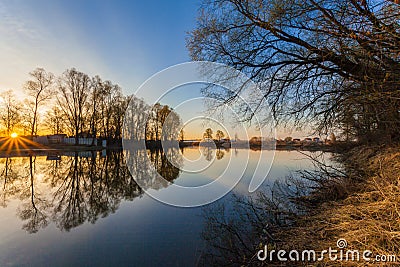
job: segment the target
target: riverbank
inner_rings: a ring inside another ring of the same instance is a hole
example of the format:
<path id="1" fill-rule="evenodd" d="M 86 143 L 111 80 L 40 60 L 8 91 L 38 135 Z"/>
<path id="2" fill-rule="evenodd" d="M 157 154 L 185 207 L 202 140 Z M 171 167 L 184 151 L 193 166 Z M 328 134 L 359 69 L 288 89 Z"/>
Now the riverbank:
<path id="1" fill-rule="evenodd" d="M 282 249 L 311 249 L 319 252 L 330 247 L 338 249 L 336 242 L 339 238 L 348 241 L 345 250 L 360 250 L 360 261 L 331 261 L 326 256 L 322 262 L 307 264 L 298 262 L 297 266 L 365 266 L 372 263 L 376 255 L 384 255 L 388 258 L 392 255 L 396 255 L 398 264 L 400 261 L 400 145 L 393 147 L 386 146 L 362 147 L 354 148 L 340 156 L 340 161 L 344 164 L 346 171 L 346 176 L 338 178 L 333 177 L 307 196 L 296 200 L 297 204 L 303 204 L 307 209 L 306 213 L 296 218 L 291 226 L 271 230 L 277 242 L 273 245 Z M 365 249 L 373 252 L 370 262 L 362 260 L 362 253 Z M 383 266 L 399 266 L 394 262 L 386 262 Z"/>
<path id="2" fill-rule="evenodd" d="M 34 142 L 30 141 L 29 139 L 25 139 L 11 140 L 8 142 L 2 142 L 0 148 L 0 158 L 17 157 L 21 157 L 41 155 L 60 155 L 65 152 L 95 152 L 100 151 L 106 149 L 101 146 L 76 145 L 60 144 L 54 144 L 44 145 Z M 108 147 L 107 150 L 112 149 L 116 149 L 113 147 Z"/>

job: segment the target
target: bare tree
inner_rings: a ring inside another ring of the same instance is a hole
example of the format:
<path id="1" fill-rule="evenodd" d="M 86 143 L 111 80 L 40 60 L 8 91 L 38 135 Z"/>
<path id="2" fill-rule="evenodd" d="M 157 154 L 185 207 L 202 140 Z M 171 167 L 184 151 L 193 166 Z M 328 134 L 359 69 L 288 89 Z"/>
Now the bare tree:
<path id="1" fill-rule="evenodd" d="M 38 112 L 40 105 L 46 103 L 44 102 L 48 100 L 52 97 L 51 87 L 54 81 L 54 74 L 46 72 L 43 68 L 36 68 L 34 71 L 30 72 L 31 80 L 27 81 L 25 85 L 25 91 L 28 97 L 26 100 L 26 103 L 30 114 L 28 114 L 29 118 L 30 131 L 30 135 L 33 136 L 37 134 L 38 124 Z"/>
<path id="2" fill-rule="evenodd" d="M 400 6 L 394 1 L 369 0 L 365 1 L 347 0 L 342 1 L 326 0 L 285 0 L 281 1 L 233 0 L 206 1 L 200 13 L 198 26 L 191 34 L 187 45 L 194 60 L 205 60 L 225 63 L 245 73 L 259 85 L 262 92 L 255 101 L 259 102 L 254 112 L 259 112 L 265 102 L 270 105 L 276 119 L 280 122 L 294 121 L 297 126 L 308 122 L 313 123 L 320 132 L 328 133 L 333 128 L 352 127 L 358 137 L 379 133 L 388 138 L 400 139 L 400 114 L 398 110 L 400 103 L 400 37 Z M 204 91 L 207 95 L 230 101 L 240 95 L 240 89 L 234 93 L 210 88 Z"/>
<path id="3" fill-rule="evenodd" d="M 90 110 L 90 116 L 89 123 L 90 127 L 90 132 L 93 137 L 96 137 L 98 132 L 98 123 L 100 115 L 99 108 L 101 98 L 103 82 L 99 76 L 95 76 L 92 80 L 92 93 L 90 97 L 90 101 L 88 103 L 88 110 Z"/>
<path id="4" fill-rule="evenodd" d="M 129 102 L 131 97 L 125 97 L 123 96 L 121 88 L 117 85 L 109 81 L 104 81 L 98 84 L 99 88 L 96 88 L 97 94 L 98 94 L 97 98 L 99 102 L 98 106 L 99 112 L 99 116 L 98 120 L 100 135 L 102 137 L 110 140 L 115 139 L 121 139 L 123 118 Z"/>
<path id="5" fill-rule="evenodd" d="M 182 128 L 179 132 L 179 141 L 182 142 L 185 140 L 185 133 L 183 129 Z"/>
<path id="6" fill-rule="evenodd" d="M 178 140 L 179 130 L 178 128 L 180 124 L 180 118 L 178 114 L 171 108 L 167 105 L 161 105 L 160 103 L 156 103 L 152 108 L 149 113 L 148 119 L 146 127 L 146 139 L 155 141 L 166 140 Z"/>
<path id="7" fill-rule="evenodd" d="M 217 130 L 216 135 L 217 140 L 220 142 L 221 139 L 224 138 L 225 134 L 224 135 L 223 131 L 219 130 Z"/>
<path id="8" fill-rule="evenodd" d="M 207 128 L 205 132 L 203 134 L 203 138 L 206 139 L 210 139 L 214 138 L 212 136 L 213 132 L 211 128 Z"/>
<path id="9" fill-rule="evenodd" d="M 124 128 L 124 134 L 125 138 L 133 141 L 137 141 L 146 139 L 146 133 L 148 129 L 147 126 L 148 113 L 150 113 L 151 107 L 145 103 L 142 99 L 132 96 L 130 99 L 129 104 L 125 112 L 124 117 L 125 122 L 127 127 Z"/>
<path id="10" fill-rule="evenodd" d="M 71 69 L 64 72 L 64 73 L 59 81 L 58 89 L 60 94 L 58 98 L 58 103 L 60 107 L 63 111 L 67 119 L 67 125 L 75 137 L 75 144 L 78 145 L 79 143 L 79 137 L 84 129 L 86 120 L 87 112 L 87 105 L 88 98 L 92 88 L 91 85 L 91 81 L 88 75 L 85 74 L 74 69 Z"/>
<path id="11" fill-rule="evenodd" d="M 115 101 L 113 105 L 112 114 L 112 119 L 114 127 L 113 128 L 112 138 L 119 143 L 122 138 L 122 131 L 125 113 L 132 98 L 133 97 L 127 96 L 123 96 L 122 92 L 120 90 L 119 92 L 115 97 Z"/>
<path id="12" fill-rule="evenodd" d="M 9 136 L 17 125 L 21 122 L 21 106 L 17 100 L 16 99 L 14 94 L 12 90 L 8 90 L 1 95 L 2 100 L 0 104 L 1 104 L 1 113 L 0 118 L 2 122 L 2 123 L 6 130 L 6 134 Z"/>
<path id="13" fill-rule="evenodd" d="M 55 106 L 53 106 L 51 110 L 47 111 L 46 116 L 45 114 L 44 122 L 46 126 L 52 133 L 53 134 L 60 134 L 64 132 L 65 126 L 65 116 L 63 112 L 59 107 Z"/>
<path id="14" fill-rule="evenodd" d="M 157 104 L 154 104 L 149 114 L 146 129 L 146 139 L 149 140 L 153 140 L 158 141 L 162 138 L 160 138 L 160 133 L 162 125 L 160 125 L 160 119 L 159 117 L 161 113 L 162 107 L 163 106 L 159 103 L 155 103 Z"/>

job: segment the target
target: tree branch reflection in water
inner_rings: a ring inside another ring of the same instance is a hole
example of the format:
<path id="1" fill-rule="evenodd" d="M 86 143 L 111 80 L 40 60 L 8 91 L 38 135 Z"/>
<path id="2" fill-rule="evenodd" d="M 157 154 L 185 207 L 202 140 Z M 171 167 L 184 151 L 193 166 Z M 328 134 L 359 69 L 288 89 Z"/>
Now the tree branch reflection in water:
<path id="1" fill-rule="evenodd" d="M 225 155 L 225 151 L 229 152 L 229 148 L 222 148 L 224 149 L 218 148 L 216 149 L 211 147 L 205 146 L 201 146 L 200 148 L 202 154 L 206 160 L 207 161 L 212 161 L 214 157 L 214 152 L 215 154 L 215 158 L 218 160 L 222 160 Z"/>
<path id="2" fill-rule="evenodd" d="M 276 247 L 290 246 L 292 244 L 283 244 L 278 235 L 291 226 L 299 215 L 315 210 L 319 204 L 343 197 L 334 193 L 332 189 L 337 187 L 341 188 L 341 181 L 348 178 L 342 170 L 341 164 L 329 160 L 334 156 L 329 153 L 316 151 L 307 153 L 301 152 L 296 152 L 302 155 L 313 164 L 304 170 L 290 170 L 286 176 L 276 180 L 270 185 L 254 193 L 247 195 L 233 194 L 230 199 L 217 205 L 204 207 L 203 216 L 205 222 L 201 238 L 206 242 L 201 259 L 202 265 L 209 266 L 265 266 L 264 262 L 258 261 L 256 253 L 266 245 L 272 249 Z M 270 264 L 274 266 L 281 266 L 281 262 L 275 259 Z"/>
<path id="3" fill-rule="evenodd" d="M 126 166 L 123 151 L 107 151 L 106 156 L 101 157 L 95 152 L 71 152 L 67 155 L 63 155 L 60 160 L 46 160 L 45 156 L 33 156 L 21 158 L 8 158 L 0 159 L 0 164 L 5 167 L 0 171 L 1 179 L 0 186 L 1 206 L 6 207 L 10 201 L 20 201 L 17 214 L 24 222 L 23 229 L 30 233 L 34 233 L 45 227 L 52 221 L 59 229 L 68 231 L 86 222 L 95 223 L 99 218 L 108 216 L 116 211 L 123 200 L 132 200 L 143 194 L 143 190 L 137 185 L 135 179 L 141 179 L 146 181 L 146 185 L 154 189 L 160 189 L 165 187 L 179 176 L 179 169 L 170 163 L 162 150 L 155 151 L 135 150 L 129 158 L 136 170 L 131 174 Z M 149 168 L 143 167 L 149 164 L 153 164 L 156 170 L 166 178 L 168 182 L 161 184 L 156 183 Z M 176 151 L 172 153 L 180 154 Z"/>

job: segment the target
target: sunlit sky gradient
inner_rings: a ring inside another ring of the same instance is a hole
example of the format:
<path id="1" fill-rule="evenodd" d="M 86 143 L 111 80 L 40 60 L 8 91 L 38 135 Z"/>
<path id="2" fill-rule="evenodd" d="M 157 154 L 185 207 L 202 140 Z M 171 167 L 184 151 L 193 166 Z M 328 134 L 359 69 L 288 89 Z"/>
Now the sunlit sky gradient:
<path id="1" fill-rule="evenodd" d="M 195 25 L 198 2 L 189 0 L 167 1 L 77 1 L 37 0 L 33 1 L 11 0 L 0 1 L 0 14 L 1 18 L 0 31 L 1 36 L 0 47 L 0 68 L 1 74 L 0 90 L 12 88 L 20 88 L 23 82 L 28 76 L 28 72 L 39 66 L 58 74 L 69 68 L 74 67 L 91 75 L 99 74 L 104 79 L 109 79 L 121 85 L 126 92 L 138 87 L 143 81 L 156 72 L 171 65 L 187 61 L 189 57 L 185 47 L 185 40 L 186 32 L 192 29 Z"/>
<path id="2" fill-rule="evenodd" d="M 29 78 L 28 73 L 37 67 L 42 67 L 58 75 L 67 69 L 73 67 L 90 75 L 99 75 L 105 80 L 110 80 L 122 87 L 125 94 L 132 94 L 147 79 L 155 73 L 169 66 L 190 60 L 185 44 L 186 33 L 196 26 L 197 11 L 200 6 L 200 1 L 190 0 L 164 1 L 102 1 L 88 0 L 84 1 L 38 0 L 33 1 L 13 0 L 2 0 L 0 4 L 0 91 L 12 89 L 18 94 L 22 94 L 23 83 Z M 191 133 L 188 138 L 201 137 L 201 133 Z M 285 132 L 281 130 L 277 136 L 287 136 Z M 293 135 L 304 137 L 302 133 L 293 133 Z"/>

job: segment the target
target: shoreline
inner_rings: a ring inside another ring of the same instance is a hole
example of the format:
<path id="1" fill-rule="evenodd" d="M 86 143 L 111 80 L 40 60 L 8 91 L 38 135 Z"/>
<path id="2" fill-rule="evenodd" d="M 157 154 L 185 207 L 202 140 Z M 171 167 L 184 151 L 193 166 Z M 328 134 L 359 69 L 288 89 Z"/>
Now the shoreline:
<path id="1" fill-rule="evenodd" d="M 42 146 L 33 146 L 22 148 L 15 149 L 15 148 L 10 149 L 6 149 L 0 150 L 0 158 L 13 157 L 20 157 L 42 155 L 44 156 L 57 154 L 61 156 L 63 152 L 97 152 L 105 150 L 123 150 L 123 146 L 110 146 L 106 147 L 98 146 L 72 145 L 49 145 L 45 146 L 41 145 Z M 266 150 L 285 151 L 309 151 L 314 152 L 318 151 L 325 152 L 340 153 L 343 148 L 334 146 L 317 146 L 299 147 L 285 146 L 267 147 L 261 148 L 261 146 L 256 146 L 244 147 L 241 146 L 237 147 L 217 147 L 212 149 L 218 149 L 225 150 L 236 149 L 243 150 L 248 149 L 254 151 Z M 198 148 L 202 146 L 179 146 L 180 149 L 191 148 Z M 161 147 L 147 147 L 146 150 L 159 150 L 164 149 Z"/>
<path id="2" fill-rule="evenodd" d="M 312 190 L 309 195 L 295 199 L 299 205 L 305 205 L 305 213 L 295 217 L 291 225 L 283 227 L 275 227 L 270 231 L 275 240 L 280 240 L 273 245 L 283 249 L 297 248 L 302 249 L 309 249 L 320 251 L 329 247 L 336 248 L 336 241 L 342 238 L 347 241 L 349 248 L 361 251 L 366 250 L 373 250 L 373 254 L 384 255 L 400 255 L 400 237 L 396 234 L 400 232 L 400 213 L 396 205 L 400 202 L 400 145 L 384 146 L 359 146 L 345 152 L 340 156 L 339 160 L 345 167 L 346 176 L 340 178 L 334 177 Z M 342 262 L 325 260 L 317 265 L 312 266 L 355 266 L 356 262 L 352 261 Z M 399 263 L 386 263 L 392 266 Z M 294 262 L 293 266 L 297 266 Z"/>
<path id="3" fill-rule="evenodd" d="M 369 266 L 374 263 L 362 260 L 331 260 L 327 255 L 321 256 L 330 248 L 338 252 L 338 241 L 345 240 L 346 245 L 344 251 L 370 251 L 374 255 L 396 256 L 396 262 L 387 262 L 380 266 L 400 266 L 400 212 L 398 208 L 400 201 L 400 144 L 385 145 L 359 145 L 333 155 L 333 163 L 327 165 L 325 161 L 315 158 L 316 171 L 301 170 L 277 183 L 267 191 L 261 191 L 249 197 L 237 196 L 233 205 L 235 209 L 228 216 L 224 212 L 227 208 L 223 206 L 213 210 L 207 210 L 208 225 L 211 237 L 221 233 L 227 233 L 223 242 L 211 238 L 206 240 L 209 249 L 207 253 L 211 255 L 210 264 L 232 260 L 244 266 L 299 266 Z M 280 261 L 276 254 L 279 251 L 313 251 L 316 256 L 315 260 L 292 260 L 285 262 Z M 276 253 L 260 261 L 257 257 L 259 251 L 265 256 L 267 251 Z M 238 244 L 233 251 L 231 244 Z M 215 254 L 220 258 L 214 259 Z"/>

